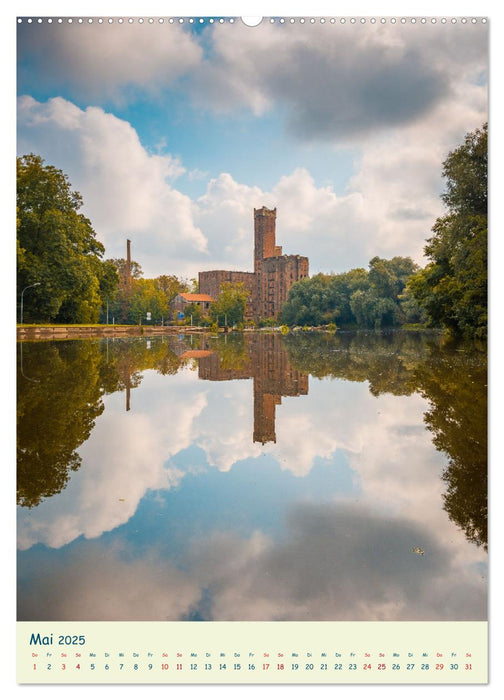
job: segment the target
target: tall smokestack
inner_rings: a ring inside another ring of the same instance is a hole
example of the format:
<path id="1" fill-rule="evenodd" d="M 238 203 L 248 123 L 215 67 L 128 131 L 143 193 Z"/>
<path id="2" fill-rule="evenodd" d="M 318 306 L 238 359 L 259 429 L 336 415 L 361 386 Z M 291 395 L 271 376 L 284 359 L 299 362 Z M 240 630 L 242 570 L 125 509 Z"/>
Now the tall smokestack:
<path id="1" fill-rule="evenodd" d="M 127 241 L 127 249 L 126 270 L 126 281 L 128 285 L 131 283 L 131 242 L 128 238 Z"/>

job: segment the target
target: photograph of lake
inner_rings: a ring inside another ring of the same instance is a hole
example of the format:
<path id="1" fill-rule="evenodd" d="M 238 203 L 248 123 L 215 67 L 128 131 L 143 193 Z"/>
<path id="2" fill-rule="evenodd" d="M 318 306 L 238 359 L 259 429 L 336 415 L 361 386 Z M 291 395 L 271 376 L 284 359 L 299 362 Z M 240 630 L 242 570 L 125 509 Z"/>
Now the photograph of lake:
<path id="1" fill-rule="evenodd" d="M 208 623 L 254 622 L 481 623 L 474 648 L 484 659 L 488 601 L 487 468 L 488 63 L 489 23 L 485 17 L 55 17 L 17 17 L 17 287 L 17 623 L 91 622 Z M 26 634 L 27 657 L 47 632 L 36 626 Z M 29 662 L 24 677 L 40 679 Z M 86 655 L 95 652 L 88 634 Z"/>
<path id="2" fill-rule="evenodd" d="M 19 468 L 18 485 L 19 519 L 19 620 L 481 620 L 486 618 L 486 362 L 481 346 L 444 343 L 437 333 L 369 332 L 318 334 L 247 333 L 21 343 L 18 352 Z"/>

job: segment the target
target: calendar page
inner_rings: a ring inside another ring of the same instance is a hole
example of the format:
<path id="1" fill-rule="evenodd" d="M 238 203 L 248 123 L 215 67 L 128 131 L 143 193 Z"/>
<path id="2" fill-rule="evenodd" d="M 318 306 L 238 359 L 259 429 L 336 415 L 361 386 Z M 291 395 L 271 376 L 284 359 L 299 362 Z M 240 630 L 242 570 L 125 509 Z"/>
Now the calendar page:
<path id="1" fill-rule="evenodd" d="M 479 685 L 488 683 L 487 406 L 487 178 L 489 18 L 477 15 L 276 15 L 257 17 L 205 15 L 149 16 L 135 15 L 23 15 L 15 18 L 17 55 L 17 683 L 24 685 L 203 684 L 282 685 L 374 684 Z"/>

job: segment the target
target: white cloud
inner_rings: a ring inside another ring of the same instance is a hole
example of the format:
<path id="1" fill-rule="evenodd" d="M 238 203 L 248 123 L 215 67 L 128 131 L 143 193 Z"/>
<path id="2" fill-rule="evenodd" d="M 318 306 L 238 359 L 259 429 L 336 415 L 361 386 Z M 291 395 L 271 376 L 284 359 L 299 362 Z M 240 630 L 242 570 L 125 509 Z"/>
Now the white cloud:
<path id="1" fill-rule="evenodd" d="M 20 619 L 31 620 L 73 620 L 106 621 L 121 620 L 130 621 L 158 621 L 178 619 L 189 613 L 198 602 L 201 592 L 199 583 L 188 574 L 180 571 L 150 553 L 133 560 L 125 560 L 120 547 L 103 548 L 94 544 L 85 544 L 78 561 L 69 569 L 63 564 L 52 565 L 50 571 L 41 570 L 37 582 L 37 592 L 20 588 L 19 595 L 21 614 Z M 54 575 L 60 582 L 55 586 Z M 39 605 L 42 597 L 45 605 Z"/>
<path id="2" fill-rule="evenodd" d="M 27 96 L 18 100 L 19 152 L 37 152 L 69 174 L 73 186 L 84 195 L 85 209 L 110 257 L 124 257 L 125 237 L 132 238 L 134 256 L 148 277 L 164 273 L 195 276 L 200 269 L 253 269 L 253 208 L 264 205 L 277 208 L 277 243 L 283 246 L 284 253 L 308 255 L 311 273 L 348 270 L 353 267 L 366 267 L 372 257 L 410 256 L 423 265 L 423 248 L 436 218 L 444 211 L 440 198 L 442 161 L 462 140 L 466 132 L 480 126 L 486 118 L 487 87 L 454 79 L 450 91 L 423 116 L 394 128 L 367 134 L 359 140 L 360 159 L 344 193 L 338 195 L 330 186 L 319 186 L 305 166 L 285 174 L 269 189 L 239 181 L 228 171 L 209 179 L 205 193 L 194 201 L 175 187 L 177 178 L 184 173 L 191 179 L 180 160 L 171 156 L 148 153 L 131 124 L 97 107 L 81 108 L 59 97 L 42 104 Z M 457 55 L 448 61 L 450 76 L 454 71 Z M 241 51 L 250 60 L 248 43 Z M 204 173 L 194 171 L 199 179 Z"/>
<path id="3" fill-rule="evenodd" d="M 366 267 L 372 256 L 390 257 L 397 255 L 412 256 L 417 262 L 421 262 L 423 246 L 435 217 L 442 211 L 438 196 L 419 194 L 415 201 L 408 200 L 408 205 L 415 205 L 422 213 L 422 219 L 401 220 L 399 224 L 389 218 L 381 218 L 390 209 L 398 209 L 405 204 L 402 197 L 404 187 L 389 180 L 377 182 L 374 177 L 382 162 L 371 160 L 363 164 L 360 179 L 356 178 L 346 195 L 338 195 L 329 187 L 318 187 L 310 173 L 302 167 L 282 177 L 270 191 L 265 191 L 236 182 L 230 174 L 223 174 L 210 182 L 205 195 L 196 201 L 195 220 L 207 236 L 210 255 L 204 269 L 253 269 L 253 208 L 264 205 L 277 208 L 277 244 L 283 246 L 283 253 L 306 255 L 310 261 L 310 274 L 333 271 L 342 272 L 355 267 Z M 438 184 L 439 163 L 436 163 L 434 181 Z M 395 188 L 400 188 L 401 192 L 396 197 Z"/>
<path id="4" fill-rule="evenodd" d="M 183 477 L 183 472 L 170 463 L 170 458 L 191 444 L 192 426 L 196 417 L 206 406 L 205 393 L 193 372 L 181 372 L 175 377 L 170 377 L 170 396 L 154 388 L 159 380 L 155 372 L 145 372 L 140 387 L 132 391 L 132 410 L 126 413 L 124 402 L 126 396 L 120 391 L 105 399 L 105 412 L 97 419 L 91 438 L 78 450 L 84 465 L 73 475 L 68 486 L 58 497 L 46 500 L 33 513 L 21 508 L 19 516 L 18 546 L 25 550 L 37 542 L 41 542 L 58 549 L 82 535 L 88 538 L 95 538 L 127 522 L 135 513 L 139 503 L 148 490 L 169 489 L 177 485 Z"/>
<path id="5" fill-rule="evenodd" d="M 257 531 L 245 540 L 228 533 L 214 533 L 194 544 L 189 556 L 194 576 L 212 590 L 211 620 L 431 620 L 486 619 L 486 585 L 467 563 L 456 559 L 455 549 L 437 541 L 428 524 L 395 515 L 379 514 L 366 507 L 338 502 L 330 505 L 297 504 L 290 509 L 284 537 L 276 542 Z M 418 541 L 427 542 L 429 556 L 417 557 L 410 549 Z"/>
<path id="6" fill-rule="evenodd" d="M 456 556 L 456 548 L 437 541 L 426 522 L 417 522 L 396 515 L 378 514 L 360 505 L 298 503 L 291 508 L 286 519 L 284 536 L 277 541 L 257 530 L 244 538 L 232 532 L 216 531 L 199 535 L 190 541 L 180 563 L 173 560 L 158 543 L 133 557 L 118 541 L 112 546 L 101 543 L 80 543 L 71 559 L 55 560 L 51 566 L 40 566 L 34 586 L 21 586 L 17 597 L 21 620 L 180 620 L 196 612 L 204 619 L 234 621 L 259 620 L 395 620 L 486 620 L 486 583 L 471 566 Z M 429 552 L 420 557 L 411 552 L 411 546 L 418 542 L 426 543 Z"/>
<path id="7" fill-rule="evenodd" d="M 281 536 L 256 529 L 245 536 L 236 534 L 232 517 L 217 530 L 203 533 L 197 528 L 188 532 L 182 559 L 166 552 L 161 542 L 170 542 L 169 528 L 147 551 L 136 557 L 98 542 L 75 543 L 67 562 L 39 571 L 36 600 L 31 590 L 21 591 L 20 604 L 26 619 L 37 619 L 41 594 L 46 601 L 43 613 L 51 619 L 179 619 L 200 608 L 211 620 L 312 619 L 485 619 L 485 582 L 481 574 L 486 552 L 470 543 L 442 508 L 444 455 L 437 453 L 422 420 L 428 403 L 420 396 L 371 395 L 366 382 L 311 379 L 309 396 L 285 397 L 276 412 L 277 444 L 253 445 L 253 397 L 251 381 L 201 382 L 194 371 L 185 369 L 173 377 L 147 371 L 132 395 L 132 410 L 126 414 L 123 392 L 105 398 L 105 412 L 97 419 L 91 438 L 79 449 L 84 461 L 63 492 L 32 510 L 20 509 L 18 531 L 21 550 L 40 542 L 57 549 L 81 536 L 95 539 L 129 521 L 147 491 L 184 486 L 185 471 L 170 458 L 191 445 L 203 450 L 212 469 L 229 470 L 239 461 L 266 451 L 281 467 L 298 477 L 306 476 L 318 457 L 329 459 L 338 450 L 345 454 L 356 481 L 349 493 L 329 493 L 320 501 L 308 498 L 290 500 L 282 513 Z M 110 606 L 104 602 L 111 588 L 122 593 Z M 55 574 L 60 584 L 60 596 L 51 594 Z M 411 552 L 415 545 L 426 550 L 423 558 Z"/>
<path id="8" fill-rule="evenodd" d="M 380 514 L 360 505 L 339 502 L 331 504 L 297 504 L 291 507 L 285 520 L 283 537 L 275 540 L 258 530 L 243 538 L 233 532 L 213 531 L 193 538 L 179 561 L 175 560 L 157 543 L 134 556 L 118 542 L 111 546 L 104 543 L 79 543 L 70 558 L 55 558 L 51 566 L 41 567 L 32 586 L 20 586 L 18 596 L 20 620 L 179 620 L 197 612 L 205 620 L 448 620 L 486 620 L 486 583 L 467 562 L 457 557 L 457 548 L 438 541 L 426 520 L 420 522 L 396 515 Z M 426 556 L 418 557 L 410 550 L 418 542 L 426 543 Z"/>
<path id="9" fill-rule="evenodd" d="M 282 26 L 265 22 L 252 30 L 241 23 L 207 25 L 201 34 L 191 31 L 188 25 L 150 23 L 94 24 L 23 24 L 18 27 L 18 47 L 20 80 L 28 90 L 42 86 L 53 94 L 65 94 L 81 101 L 136 102 L 140 95 L 160 99 L 169 91 L 174 95 L 182 89 L 191 96 L 197 107 L 220 113 L 247 109 L 257 116 L 280 107 L 287 127 L 296 138 L 307 140 L 322 138 L 337 139 L 374 134 L 377 129 L 389 129 L 416 122 L 461 87 L 477 81 L 486 73 L 488 28 L 482 24 L 392 25 L 311 23 Z"/>
<path id="10" fill-rule="evenodd" d="M 40 153 L 49 164 L 54 164 L 68 175 L 72 186 L 83 194 L 85 206 L 83 210 L 91 220 L 98 237 L 105 244 L 108 257 L 125 257 L 125 238 L 132 238 L 133 256 L 152 275 L 178 271 L 172 261 L 179 261 L 183 269 L 191 255 L 200 260 L 206 258 L 206 239 L 202 231 L 194 224 L 191 199 L 174 188 L 172 183 L 184 170 L 179 161 L 169 155 L 149 154 L 142 145 L 134 128 L 127 122 L 96 107 L 89 107 L 84 111 L 62 98 L 54 98 L 42 104 L 27 95 L 18 100 L 19 149 L 21 153 Z"/>
<path id="11" fill-rule="evenodd" d="M 172 184 L 185 167 L 173 156 L 148 154 L 131 124 L 95 107 L 81 108 L 59 97 L 42 104 L 26 97 L 19 100 L 19 150 L 39 152 L 70 174 L 72 182 L 82 193 L 91 219 L 110 256 L 124 256 L 124 237 L 131 236 L 134 250 L 148 276 L 168 272 L 194 277 L 201 268 L 252 269 L 253 239 L 252 209 L 263 204 L 278 207 L 278 240 L 285 252 L 309 255 L 312 271 L 340 271 L 367 264 L 372 256 L 409 255 L 421 263 L 424 245 L 436 217 L 440 214 L 441 162 L 469 131 L 480 126 L 486 118 L 487 27 L 483 25 L 375 25 L 262 25 L 251 30 L 241 23 L 208 26 L 200 36 L 173 25 L 104 25 L 51 27 L 20 26 L 20 58 L 37 56 L 37 79 L 48 89 L 73 91 L 80 101 L 113 97 L 135 101 L 130 86 L 159 95 L 174 88 L 178 77 L 185 75 L 183 104 L 189 94 L 199 109 L 237 114 L 245 108 L 257 116 L 276 110 L 298 140 L 324 139 L 331 159 L 334 144 L 350 145 L 361 153 L 355 174 L 343 195 L 316 184 L 300 157 L 299 167 L 281 177 L 271 189 L 237 181 L 232 172 L 222 172 L 208 182 L 206 193 L 193 202 Z M 188 181 L 205 176 L 197 167 L 185 174 Z M 28 79 L 21 60 L 21 79 Z"/>
<path id="12" fill-rule="evenodd" d="M 59 93 L 63 90 L 69 90 L 72 95 L 92 101 L 104 99 L 122 102 L 132 95 L 134 89 L 155 98 L 165 89 L 192 70 L 197 69 L 201 60 L 202 50 L 194 36 L 175 25 L 155 23 L 99 23 L 95 21 L 91 24 L 66 24 L 62 26 L 56 23 L 39 25 L 23 23 L 18 29 L 18 51 L 20 57 L 36 62 L 37 68 L 36 72 L 20 63 L 20 76 L 30 85 L 36 86 L 41 81 L 54 92 Z"/>
<path id="13" fill-rule="evenodd" d="M 364 145 L 358 171 L 348 183 L 347 192 L 360 193 L 363 201 L 363 215 L 367 221 L 366 248 L 370 257 L 374 255 L 373 250 L 383 257 L 391 257 L 395 255 L 411 255 L 418 263 L 424 263 L 422 256 L 426 238 L 430 237 L 434 220 L 444 212 L 443 205 L 439 196 L 444 186 L 442 179 L 442 164 L 449 152 L 461 143 L 466 133 L 480 127 L 486 119 L 487 92 L 485 87 L 477 86 L 466 87 L 463 91 L 457 91 L 439 105 L 421 122 L 406 126 L 402 129 L 367 140 Z"/>
<path id="14" fill-rule="evenodd" d="M 374 135 L 377 130 L 389 130 L 417 122 L 444 101 L 457 86 L 477 80 L 487 68 L 487 28 L 481 24 L 473 26 L 413 26 L 328 24 L 296 24 L 287 26 L 264 24 L 252 31 L 243 25 L 217 26 L 207 32 L 211 49 L 194 77 L 194 101 L 218 112 L 231 111 L 246 106 L 258 115 L 281 105 L 288 128 L 295 137 L 310 141 L 320 139 L 337 140 Z"/>

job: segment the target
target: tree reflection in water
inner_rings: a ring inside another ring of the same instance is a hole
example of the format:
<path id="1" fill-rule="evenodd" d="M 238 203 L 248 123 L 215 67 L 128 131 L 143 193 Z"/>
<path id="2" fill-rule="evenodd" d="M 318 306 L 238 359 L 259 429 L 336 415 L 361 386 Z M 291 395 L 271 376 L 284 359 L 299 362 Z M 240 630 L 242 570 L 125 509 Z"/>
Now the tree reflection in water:
<path id="1" fill-rule="evenodd" d="M 330 377 L 369 383 L 369 391 L 375 396 L 388 393 L 398 396 L 419 393 L 428 401 L 430 407 L 423 418 L 437 449 L 446 454 L 448 462 L 441 476 L 447 486 L 443 505 L 450 518 L 464 531 L 468 540 L 487 548 L 487 379 L 486 346 L 446 343 L 438 333 L 395 332 L 318 333 L 279 334 L 263 333 L 170 337 L 37 342 L 24 342 L 22 359 L 18 352 L 18 504 L 31 508 L 65 488 L 70 474 L 82 465 L 77 449 L 89 436 L 97 418 L 104 410 L 102 396 L 124 390 L 126 411 L 131 407 L 131 391 L 142 382 L 142 370 L 153 369 L 163 375 L 174 375 L 183 367 L 193 367 L 201 381 L 225 381 L 253 378 L 254 402 L 254 425 L 251 437 L 255 443 L 276 442 L 275 412 L 283 397 L 306 395 L 309 389 L 308 377 Z"/>
<path id="2" fill-rule="evenodd" d="M 331 376 L 353 381 L 368 381 L 370 392 L 376 396 L 385 393 L 408 395 L 418 391 L 429 403 L 429 409 L 424 416 L 425 424 L 432 434 L 434 446 L 448 457 L 448 464 L 441 476 L 448 486 L 444 497 L 444 507 L 451 519 L 462 529 L 469 540 L 487 549 L 487 364 L 486 345 L 480 342 L 466 343 L 444 342 L 441 335 L 398 332 L 341 333 L 333 337 L 322 334 L 304 334 L 300 337 L 289 336 L 285 341 L 293 366 L 318 377 Z"/>

